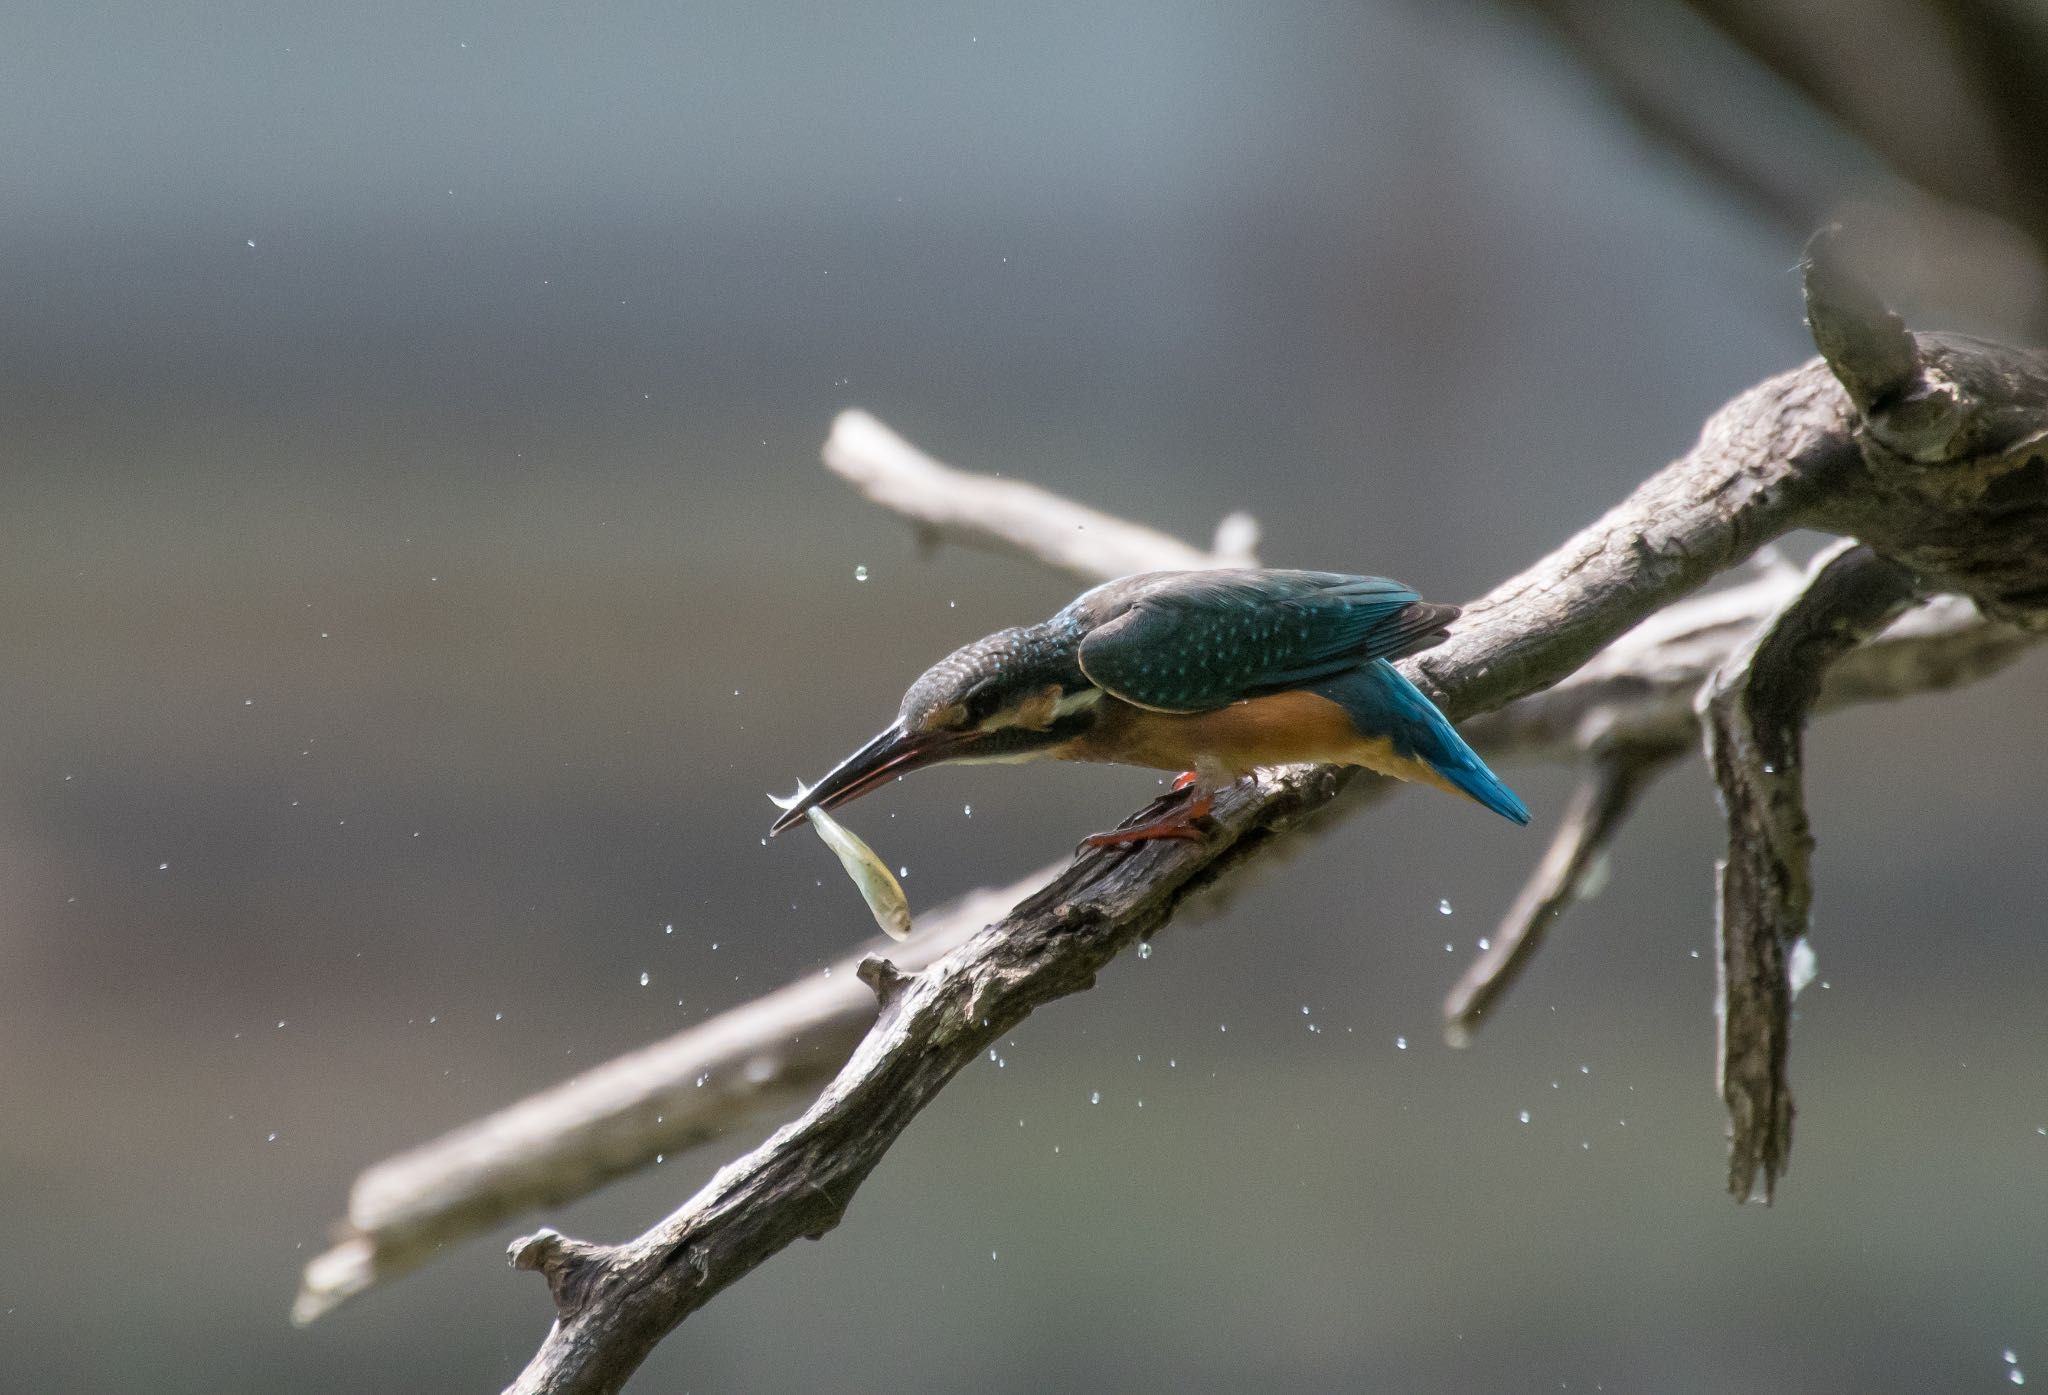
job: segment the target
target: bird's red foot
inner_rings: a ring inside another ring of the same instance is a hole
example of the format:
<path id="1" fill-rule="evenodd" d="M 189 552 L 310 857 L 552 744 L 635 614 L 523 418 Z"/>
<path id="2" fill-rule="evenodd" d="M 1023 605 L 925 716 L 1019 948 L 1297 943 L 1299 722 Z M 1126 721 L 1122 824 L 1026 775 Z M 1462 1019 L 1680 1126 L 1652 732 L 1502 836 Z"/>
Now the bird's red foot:
<path id="1" fill-rule="evenodd" d="M 1193 798 L 1173 801 L 1172 806 L 1157 816 L 1129 827 L 1091 835 L 1083 840 L 1082 847 L 1103 848 L 1165 838 L 1199 840 L 1207 835 L 1195 822 L 1207 815 L 1213 806 L 1213 798 L 1208 792 L 1200 792 Z M 1184 790 L 1187 786 L 1177 782 L 1175 788 Z"/>

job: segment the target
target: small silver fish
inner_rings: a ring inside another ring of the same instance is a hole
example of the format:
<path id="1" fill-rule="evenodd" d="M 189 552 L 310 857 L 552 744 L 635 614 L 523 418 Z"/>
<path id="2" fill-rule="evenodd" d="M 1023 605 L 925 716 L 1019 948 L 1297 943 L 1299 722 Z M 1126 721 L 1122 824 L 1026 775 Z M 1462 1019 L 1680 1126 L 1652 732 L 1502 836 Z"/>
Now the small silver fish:
<path id="1" fill-rule="evenodd" d="M 806 815 L 820 838 L 835 855 L 861 893 L 877 924 L 886 934 L 899 941 L 909 938 L 912 922 L 907 900 L 900 883 L 870 847 L 861 839 L 823 809 L 813 807 Z M 792 808 L 810 792 L 800 780 L 795 794 L 786 798 L 769 795 L 770 802 L 785 810 Z"/>

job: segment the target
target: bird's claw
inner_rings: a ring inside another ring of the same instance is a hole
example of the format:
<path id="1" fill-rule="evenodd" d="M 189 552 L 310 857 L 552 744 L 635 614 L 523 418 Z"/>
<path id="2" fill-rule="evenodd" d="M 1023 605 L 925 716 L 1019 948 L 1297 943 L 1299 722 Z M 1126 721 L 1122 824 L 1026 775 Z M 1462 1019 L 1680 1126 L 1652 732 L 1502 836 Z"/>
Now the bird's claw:
<path id="1" fill-rule="evenodd" d="M 1199 841 L 1207 836 L 1206 819 L 1213 806 L 1213 797 L 1205 791 L 1198 791 L 1191 796 L 1186 793 L 1189 786 L 1177 784 L 1173 792 L 1157 800 L 1132 821 L 1115 830 L 1093 834 L 1082 840 L 1076 849 L 1077 854 L 1089 850 L 1124 846 L 1161 839 Z"/>

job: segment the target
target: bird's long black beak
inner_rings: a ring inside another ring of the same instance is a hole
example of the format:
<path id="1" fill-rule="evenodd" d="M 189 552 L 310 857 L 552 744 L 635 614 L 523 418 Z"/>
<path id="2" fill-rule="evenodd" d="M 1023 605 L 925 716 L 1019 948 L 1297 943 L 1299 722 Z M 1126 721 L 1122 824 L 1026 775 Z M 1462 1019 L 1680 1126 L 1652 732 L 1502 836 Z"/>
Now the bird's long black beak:
<path id="1" fill-rule="evenodd" d="M 832 809 L 872 791 L 895 777 L 957 755 L 976 733 L 941 732 L 927 733 L 908 731 L 900 725 L 889 727 L 837 766 L 770 825 L 771 837 L 802 821 L 812 807 Z"/>

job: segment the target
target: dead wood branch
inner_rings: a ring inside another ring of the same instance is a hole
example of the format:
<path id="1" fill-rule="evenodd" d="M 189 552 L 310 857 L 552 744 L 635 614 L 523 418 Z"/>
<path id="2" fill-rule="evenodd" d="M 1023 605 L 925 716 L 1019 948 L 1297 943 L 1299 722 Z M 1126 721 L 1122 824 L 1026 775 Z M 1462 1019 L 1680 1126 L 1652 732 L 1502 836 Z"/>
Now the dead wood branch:
<path id="1" fill-rule="evenodd" d="M 1748 1199 L 1760 1178 L 1768 1202 L 1789 1155 L 1794 1110 L 1787 1075 L 1791 1001 L 1798 987 L 1787 970 L 1794 944 L 1806 933 L 1811 898 L 1810 859 L 1813 843 L 1805 810 L 1802 752 L 1804 728 L 1828 667 L 1898 615 L 1913 600 L 1917 583 L 1910 572 L 1858 543 L 1840 543 L 1817 560 L 1804 589 L 1737 651 L 1701 694 L 1699 708 L 1707 753 L 1728 825 L 1727 853 L 1718 868 L 1717 1081 L 1732 1122 L 1729 1188 L 1738 1199 Z"/>
<path id="2" fill-rule="evenodd" d="M 936 461 L 866 412 L 851 409 L 837 416 L 823 450 L 824 463 L 873 502 L 908 519 L 924 542 L 948 541 L 1021 554 L 1091 583 L 1139 572 L 1254 565 L 1259 528 L 1249 514 L 1233 513 L 1220 522 L 1212 548 L 1207 553 L 1170 536 L 1087 507 L 1027 483 L 962 471 Z"/>

